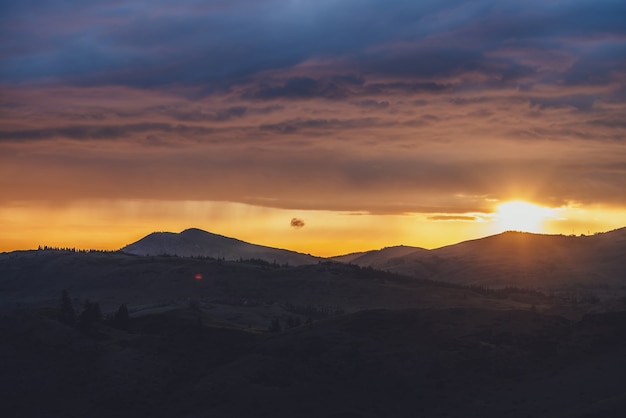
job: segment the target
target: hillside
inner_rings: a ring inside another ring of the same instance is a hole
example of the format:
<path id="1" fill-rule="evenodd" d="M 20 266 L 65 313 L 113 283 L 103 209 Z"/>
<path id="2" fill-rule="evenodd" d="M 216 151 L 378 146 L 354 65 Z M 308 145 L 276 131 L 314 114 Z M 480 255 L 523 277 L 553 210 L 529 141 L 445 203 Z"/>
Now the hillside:
<path id="1" fill-rule="evenodd" d="M 481 294 L 468 290 L 345 264 L 328 262 L 304 266 L 282 266 L 264 262 L 232 262 L 198 258 L 137 256 L 120 253 L 79 253 L 47 250 L 0 254 L 0 310 L 8 311 L 17 308 L 57 306 L 63 288 L 79 303 L 87 299 L 98 301 L 105 312 L 111 312 L 124 302 L 134 312 L 169 309 L 188 305 L 190 300 L 195 300 L 221 318 L 265 328 L 273 316 L 287 315 L 286 305 L 299 309 L 304 307 L 337 308 L 347 312 L 377 308 L 440 308 L 464 306 L 491 306 L 495 308 L 529 308 L 534 301 L 517 301 Z"/>
<path id="2" fill-rule="evenodd" d="M 308 265 L 280 264 L 254 257 L 246 260 L 130 254 L 125 252 L 25 251 L 0 254 L 0 384 L 4 409 L 19 417 L 200 417 L 208 416 L 243 417 L 438 417 L 463 416 L 500 417 L 620 417 L 626 405 L 626 385 L 623 378 L 626 345 L 625 298 L 593 300 L 561 292 L 553 295 L 518 289 L 489 290 L 423 279 L 440 277 L 475 284 L 491 277 L 496 285 L 516 271 L 559 284 L 543 272 L 545 260 L 566 264 L 569 272 L 583 266 L 620 283 L 626 237 L 623 230 L 590 237 L 569 237 L 508 233 L 429 251 L 410 247 L 393 247 L 353 256 L 350 264 L 322 260 Z M 212 241 L 216 248 L 237 247 L 242 242 L 199 231 L 184 231 L 171 241 L 177 248 Z M 76 314 L 67 321 L 60 308 L 62 291 L 66 289 Z M 123 303 L 129 313 L 122 325 L 113 319 Z M 86 312 L 97 301 L 103 315 L 87 319 Z M 390 272 L 412 266 L 419 271 L 413 277 Z M 360 266 L 356 263 L 382 263 L 389 272 Z M 558 278 L 561 264 L 550 270 Z M 616 290 L 605 283 L 605 292 Z"/>
<path id="3" fill-rule="evenodd" d="M 226 326 L 205 313 L 184 309 L 131 319 L 128 331 L 115 329 L 102 322 L 88 334 L 55 320 L 53 311 L 16 312 L 0 317 L 0 351 L 4 359 L 0 381 L 4 410 L 21 417 L 167 417 L 360 417 L 494 417 L 621 417 L 626 406 L 626 386 L 623 376 L 626 346 L 624 312 L 589 316 L 578 322 L 520 310 L 500 311 L 476 308 L 439 310 L 370 310 L 322 320 L 280 332 L 260 332 Z"/>
<path id="4" fill-rule="evenodd" d="M 428 250 L 418 247 L 407 246 L 401 245 L 402 246 L 386 247 L 380 250 L 354 253 L 340 256 L 331 257 L 331 260 L 339 262 L 356 264 L 358 265 L 375 267 L 379 269 L 382 269 L 393 266 L 394 260 L 410 254 L 417 253 L 428 252 Z"/>
<path id="5" fill-rule="evenodd" d="M 470 285 L 493 287 L 513 286 L 538 288 L 549 291 L 593 289 L 600 292 L 623 292 L 626 285 L 626 227 L 610 232 L 588 236 L 545 235 L 516 232 L 509 232 L 431 250 L 420 250 L 401 255 L 390 253 L 385 249 L 362 254 L 349 261 L 356 264 L 420 278 Z"/>
<path id="6" fill-rule="evenodd" d="M 321 259 L 308 255 L 286 250 L 252 244 L 233 238 L 207 232 L 199 229 L 191 228 L 178 233 L 166 232 L 156 232 L 122 248 L 120 251 L 128 254 L 152 256 L 161 255 L 167 255 L 187 257 L 206 257 L 229 260 L 250 259 L 259 259 L 280 264 L 298 265 L 313 264 Z"/>

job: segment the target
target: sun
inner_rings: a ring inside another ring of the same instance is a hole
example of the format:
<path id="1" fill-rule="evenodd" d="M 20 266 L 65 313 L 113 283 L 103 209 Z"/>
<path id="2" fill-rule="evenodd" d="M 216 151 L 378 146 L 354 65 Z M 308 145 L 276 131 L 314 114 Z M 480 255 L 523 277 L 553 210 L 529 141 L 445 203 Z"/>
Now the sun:
<path id="1" fill-rule="evenodd" d="M 532 232 L 539 233 L 543 232 L 544 222 L 549 219 L 555 217 L 555 209 L 547 208 L 523 201 L 510 201 L 498 205 L 496 209 L 495 218 L 499 230 L 503 231 L 514 230 L 512 231 Z"/>

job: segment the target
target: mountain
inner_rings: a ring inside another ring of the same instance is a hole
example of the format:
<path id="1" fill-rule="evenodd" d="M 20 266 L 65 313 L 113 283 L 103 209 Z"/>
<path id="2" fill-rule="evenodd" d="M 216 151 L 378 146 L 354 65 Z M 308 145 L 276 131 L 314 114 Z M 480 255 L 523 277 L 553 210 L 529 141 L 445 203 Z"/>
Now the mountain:
<path id="1" fill-rule="evenodd" d="M 129 254 L 149 256 L 162 255 L 169 255 L 187 257 L 206 257 L 229 260 L 250 259 L 259 259 L 280 264 L 299 265 L 313 264 L 319 262 L 320 258 L 287 250 L 252 244 L 232 238 L 207 232 L 199 229 L 191 228 L 178 233 L 166 232 L 158 232 L 152 233 L 134 243 L 128 245 L 119 251 Z"/>
<path id="2" fill-rule="evenodd" d="M 330 258 L 334 261 L 355 264 L 363 266 L 375 266 L 379 269 L 386 269 L 392 267 L 395 263 L 396 260 L 413 253 L 427 253 L 428 250 L 418 247 L 399 245 L 401 246 L 386 247 L 380 250 L 353 253 L 345 255 Z"/>
<path id="3" fill-rule="evenodd" d="M 626 286 L 626 227 L 609 232 L 588 236 L 545 235 L 510 231 L 480 239 L 468 241 L 432 250 L 416 249 L 410 252 L 408 247 L 396 247 L 362 253 L 354 257 L 336 257 L 337 260 L 425 279 L 443 281 L 466 285 L 497 287 L 513 286 L 538 288 L 548 290 L 594 289 L 598 291 L 612 291 Z"/>

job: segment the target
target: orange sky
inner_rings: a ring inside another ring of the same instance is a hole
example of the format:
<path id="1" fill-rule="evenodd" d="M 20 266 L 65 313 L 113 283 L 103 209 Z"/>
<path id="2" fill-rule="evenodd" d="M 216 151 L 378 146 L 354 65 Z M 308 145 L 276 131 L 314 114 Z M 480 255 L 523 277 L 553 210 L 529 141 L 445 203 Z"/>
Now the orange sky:
<path id="1" fill-rule="evenodd" d="M 120 10 L 113 1 L 89 0 L 61 9 L 47 3 L 36 9 L 17 3 L 0 16 L 3 47 L 0 58 L 0 252 L 46 245 L 116 249 L 156 230 L 178 231 L 194 227 L 262 244 L 327 255 L 400 244 L 434 247 L 500 232 L 504 227 L 517 228 L 514 221 L 503 222 L 497 205 L 521 199 L 549 209 L 543 221 L 518 223 L 546 233 L 592 233 L 626 226 L 626 53 L 626 36 L 619 2 L 502 3 L 493 1 L 423 2 L 370 1 L 355 14 L 351 2 L 304 2 L 258 1 L 239 8 L 226 1 L 203 7 L 191 0 L 172 3 L 137 1 Z M 290 227 L 292 217 L 304 220 L 303 228 Z"/>
<path id="2" fill-rule="evenodd" d="M 537 225 L 516 221 L 499 213 L 470 213 L 461 216 L 410 213 L 404 214 L 374 214 L 331 211 L 279 209 L 225 202 L 119 200 L 102 200 L 53 205 L 42 203 L 0 208 L 0 226 L 3 232 L 1 251 L 35 248 L 39 245 L 86 248 L 117 249 L 155 231 L 168 231 L 179 232 L 191 226 L 254 243 L 289 249 L 321 256 L 328 256 L 379 248 L 392 245 L 408 245 L 434 248 L 511 229 L 550 233 L 585 234 L 613 229 L 626 224 L 626 215 L 624 211 L 601 208 L 563 208 L 550 211 Z M 292 218 L 303 220 L 304 226 L 295 229 L 289 224 Z"/>
<path id="3" fill-rule="evenodd" d="M 38 244 L 116 249 L 154 230 L 179 231 L 192 226 L 257 243 L 324 255 L 329 255 L 399 244 L 434 247 L 500 232 L 494 217 L 497 204 L 511 200 L 525 200 L 562 211 L 559 219 L 547 219 L 541 231 L 566 234 L 604 231 L 626 225 L 625 176 L 626 146 L 621 142 L 601 139 L 615 134 L 615 129 L 592 125 L 571 109 L 533 109 L 519 92 L 481 92 L 481 97 L 492 94 L 488 104 L 471 100 L 475 93 L 454 95 L 468 100 L 462 104 L 452 103 L 449 96 L 396 94 L 370 99 L 388 102 L 394 111 L 359 107 L 348 100 L 333 101 L 314 99 L 285 104 L 249 102 L 232 93 L 191 101 L 183 98 L 180 92 L 156 92 L 124 88 L 51 88 L 7 89 L 15 106 L 3 113 L 3 125 L 21 134 L 0 142 L 0 225 L 2 232 L 0 251 L 35 248 Z M 177 121 L 177 113 L 215 113 L 228 107 L 246 107 L 246 115 L 227 121 Z M 626 108 L 599 103 L 596 108 L 615 116 Z M 296 231 L 288 225 L 292 217 L 305 218 L 306 226 Z M 574 129 L 584 129 L 597 140 L 590 140 L 567 133 Z M 428 106 L 411 104 L 419 97 L 428 99 Z M 531 132 L 544 132 L 544 137 L 526 137 Z"/>

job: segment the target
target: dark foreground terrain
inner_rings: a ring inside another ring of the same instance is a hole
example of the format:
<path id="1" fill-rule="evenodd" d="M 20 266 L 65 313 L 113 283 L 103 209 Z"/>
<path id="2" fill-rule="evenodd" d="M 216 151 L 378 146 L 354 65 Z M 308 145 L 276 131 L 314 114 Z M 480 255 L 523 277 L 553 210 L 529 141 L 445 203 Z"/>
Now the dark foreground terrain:
<path id="1" fill-rule="evenodd" d="M 214 321 L 202 312 L 188 308 L 132 319 L 128 330 L 113 329 L 104 321 L 85 333 L 55 320 L 56 310 L 13 312 L 0 318 L 1 345 L 0 387 L 4 411 L 13 417 L 133 417 L 142 416 L 165 417 L 420 417 L 470 416 L 493 417 L 621 417 L 626 406 L 626 313 L 591 314 L 578 322 L 521 310 L 501 311 L 482 309 L 413 310 L 374 310 L 333 317 L 283 331 L 271 333 L 239 329 Z"/>
<path id="2" fill-rule="evenodd" d="M 586 300 L 570 296 L 550 296 L 524 289 L 487 290 L 426 281 L 355 266 L 330 263 L 293 267 L 255 260 L 238 262 L 170 257 L 143 257 L 112 253 L 79 253 L 56 251 L 10 253 L 0 256 L 0 395 L 3 413 L 13 417 L 505 417 L 622 417 L 626 406 L 626 308 L 623 300 Z M 65 288 L 76 313 L 69 318 L 60 298 Z M 86 316 L 87 308 L 97 302 L 101 312 Z M 120 303 L 129 308 L 130 316 L 120 315 Z"/>

